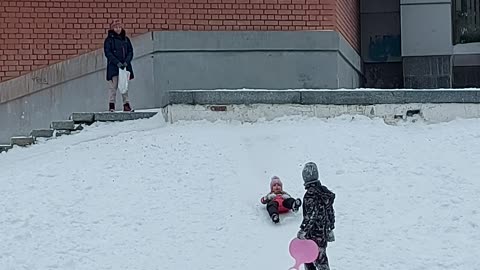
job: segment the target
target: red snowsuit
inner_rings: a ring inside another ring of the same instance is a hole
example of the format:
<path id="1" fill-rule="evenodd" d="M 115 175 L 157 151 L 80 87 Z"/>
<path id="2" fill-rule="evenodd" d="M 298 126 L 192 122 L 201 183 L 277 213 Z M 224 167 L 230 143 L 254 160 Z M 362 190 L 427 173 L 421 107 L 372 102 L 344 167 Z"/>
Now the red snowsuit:
<path id="1" fill-rule="evenodd" d="M 284 200 L 285 200 L 284 197 L 285 194 L 289 195 L 286 193 L 282 194 L 278 194 L 271 200 L 266 201 L 264 197 L 261 198 L 261 202 L 262 204 L 266 204 L 271 202 L 274 201 L 278 203 L 278 212 L 281 213 L 286 213 L 290 211 L 291 209 L 286 208 L 283 204 Z"/>

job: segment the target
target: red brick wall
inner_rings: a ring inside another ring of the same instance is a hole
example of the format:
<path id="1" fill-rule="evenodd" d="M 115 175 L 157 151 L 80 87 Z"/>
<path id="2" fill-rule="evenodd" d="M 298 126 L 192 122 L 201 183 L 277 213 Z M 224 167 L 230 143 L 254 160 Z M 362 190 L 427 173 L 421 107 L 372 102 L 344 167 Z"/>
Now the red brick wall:
<path id="1" fill-rule="evenodd" d="M 336 20 L 335 22 L 336 26 L 336 30 L 342 34 L 345 38 L 353 47 L 360 54 L 360 25 L 359 0 L 336 0 Z"/>
<path id="2" fill-rule="evenodd" d="M 111 18 L 118 16 L 123 20 L 127 33 L 131 36 L 149 31 L 164 30 L 313 30 L 338 29 L 354 47 L 359 47 L 358 28 L 358 4 L 353 4 L 359 0 L 114 0 L 0 0 L 0 81 L 4 81 L 36 69 L 101 47 Z M 336 9 L 342 12 L 336 16 Z M 355 13 L 353 17 L 349 12 Z"/>

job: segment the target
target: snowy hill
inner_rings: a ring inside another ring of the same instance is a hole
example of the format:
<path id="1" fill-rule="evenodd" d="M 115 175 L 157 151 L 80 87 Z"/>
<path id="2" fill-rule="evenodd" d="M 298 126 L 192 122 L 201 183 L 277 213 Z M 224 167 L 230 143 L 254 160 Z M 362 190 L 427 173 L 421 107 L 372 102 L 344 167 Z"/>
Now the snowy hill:
<path id="1" fill-rule="evenodd" d="M 373 270 L 449 269 L 464 270 L 480 269 L 476 253 L 480 246 L 480 199 L 480 120 L 460 120 L 435 125 L 419 122 L 390 127 L 378 119 L 342 117 L 328 120 L 301 118 L 287 118 L 253 124 L 194 122 L 164 124 L 159 115 L 153 118 L 122 123 L 94 124 L 78 134 L 41 143 L 25 149 L 19 148 L 0 154 L 0 269 L 123 269 L 193 269 L 228 270 L 287 269 L 294 264 L 288 253 L 288 242 L 295 236 L 301 221 L 301 212 L 281 216 L 281 224 L 273 225 L 259 199 L 268 191 L 269 177 L 277 174 L 283 181 L 285 190 L 296 197 L 304 196 L 300 170 L 306 161 L 315 161 L 319 165 L 322 180 L 336 195 L 336 240 L 327 250 L 332 270 L 368 269 Z"/>

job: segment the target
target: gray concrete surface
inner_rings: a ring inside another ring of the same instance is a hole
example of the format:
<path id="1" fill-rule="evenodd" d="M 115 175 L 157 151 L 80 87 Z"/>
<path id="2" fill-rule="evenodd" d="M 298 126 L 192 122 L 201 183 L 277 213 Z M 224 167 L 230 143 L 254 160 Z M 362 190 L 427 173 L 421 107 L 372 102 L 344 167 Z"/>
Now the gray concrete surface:
<path id="1" fill-rule="evenodd" d="M 100 113 L 95 113 L 94 118 L 95 121 L 124 121 L 141 119 L 145 118 L 149 118 L 157 114 L 157 112 L 117 112 L 113 113 L 109 112 L 98 112 Z"/>
<path id="2" fill-rule="evenodd" d="M 11 138 L 11 144 L 14 145 L 23 146 L 27 146 L 33 144 L 34 144 L 35 141 L 33 137 L 31 136 L 16 136 Z"/>
<path id="3" fill-rule="evenodd" d="M 75 125 L 73 120 L 62 120 L 58 121 L 52 121 L 50 126 L 52 129 L 59 130 L 75 130 Z"/>
<path id="4" fill-rule="evenodd" d="M 398 90 L 392 91 L 386 90 L 382 91 L 358 90 L 307 91 L 298 90 L 276 91 L 250 91 L 246 90 L 236 91 L 227 90 L 225 91 L 171 91 L 169 94 L 170 104 L 207 105 L 273 104 L 302 104 L 347 105 L 395 104 L 420 103 L 480 103 L 480 90 Z"/>
<path id="5" fill-rule="evenodd" d="M 401 32 L 402 56 L 422 56 L 451 55 L 453 51 L 452 36 L 452 13 L 450 0 L 401 0 Z"/>
<path id="6" fill-rule="evenodd" d="M 453 84 L 452 53 L 453 55 L 452 30 L 452 9 L 450 0 L 400 0 L 401 20 L 401 32 L 403 65 L 404 83 L 404 88 L 413 88 L 418 89 L 425 88 L 429 89 L 438 88 L 451 88 Z"/>
<path id="7" fill-rule="evenodd" d="M 74 112 L 70 117 L 70 119 L 74 121 L 76 123 L 93 123 L 94 121 L 94 113 L 82 112 Z"/>
<path id="8" fill-rule="evenodd" d="M 30 136 L 35 137 L 41 137 L 48 138 L 53 136 L 54 130 L 52 129 L 36 129 L 31 131 Z"/>
<path id="9" fill-rule="evenodd" d="M 327 88 L 336 89 L 342 87 L 354 88 L 360 85 L 361 59 L 340 34 L 333 31 L 277 32 L 220 32 L 164 31 L 149 33 L 133 38 L 134 55 L 133 66 L 136 78 L 129 84 L 130 99 L 134 109 L 146 109 L 163 107 L 168 104 L 168 90 L 261 88 L 272 89 L 303 88 Z M 10 141 L 10 137 L 28 134 L 34 129 L 48 128 L 51 121 L 68 119 L 72 112 L 83 112 L 106 111 L 108 106 L 107 85 L 105 78 L 106 61 L 103 52 L 103 48 L 59 63 L 0 84 L 0 143 Z M 117 95 L 117 111 L 121 106 L 120 95 Z"/>
<path id="10" fill-rule="evenodd" d="M 67 120 L 73 111 L 106 111 L 108 107 L 108 84 L 105 77 L 105 67 L 106 62 L 102 50 L 98 50 L 45 68 L 0 84 L 0 142 L 7 144 L 12 136 L 22 136 L 28 134 L 34 129 L 48 128 L 53 120 Z M 143 50 L 142 43 L 151 43 L 151 33 L 132 39 L 135 51 L 135 58 L 133 64 L 136 77 L 130 84 L 130 96 L 133 108 L 152 108 L 156 107 L 154 88 L 151 80 L 152 66 L 151 52 Z M 117 103 L 121 103 L 120 95 L 117 95 Z"/>
<path id="11" fill-rule="evenodd" d="M 384 104 L 362 105 L 337 105 L 315 104 L 310 105 L 298 104 L 279 104 L 273 105 L 269 104 L 231 105 L 216 106 L 208 105 L 193 105 L 175 104 L 168 107 L 167 120 L 171 123 L 183 120 L 219 121 L 220 120 L 226 121 L 253 122 L 274 120 L 276 118 L 295 116 L 324 118 L 331 118 L 341 116 L 354 118 L 360 115 L 372 118 L 383 119 L 386 124 L 393 125 L 419 121 L 423 124 L 434 123 L 442 123 L 458 119 L 480 118 L 480 103 L 406 103 L 404 104 Z M 223 110 L 213 110 L 217 107 Z"/>
<path id="12" fill-rule="evenodd" d="M 284 32 L 208 32 L 208 39 L 203 32 L 173 32 L 154 32 L 155 70 L 155 79 L 159 88 L 173 90 L 208 89 L 236 89 L 249 88 L 272 89 L 307 88 L 327 88 L 336 89 L 342 87 L 354 88 L 360 86 L 358 77 L 361 73 L 361 59 L 340 34 L 334 31 Z M 339 63 L 339 56 L 343 57 L 343 61 Z M 165 101 L 164 97 L 160 98 Z"/>
<path id="13" fill-rule="evenodd" d="M 0 153 L 5 152 L 13 148 L 14 147 L 10 144 L 6 145 L 0 145 Z"/>
<path id="14" fill-rule="evenodd" d="M 430 4 L 450 4 L 451 2 L 451 0 L 400 0 L 400 4 L 403 5 L 413 5 Z"/>

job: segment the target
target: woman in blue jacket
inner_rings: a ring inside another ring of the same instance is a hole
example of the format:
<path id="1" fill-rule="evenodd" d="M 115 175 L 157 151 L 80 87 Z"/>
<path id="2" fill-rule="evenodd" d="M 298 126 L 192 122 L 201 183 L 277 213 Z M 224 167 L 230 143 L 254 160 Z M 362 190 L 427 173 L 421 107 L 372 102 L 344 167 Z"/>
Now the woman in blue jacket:
<path id="1" fill-rule="evenodd" d="M 115 107 L 116 93 L 118 89 L 118 81 L 119 69 L 125 69 L 130 72 L 130 80 L 134 78 L 133 68 L 132 67 L 131 62 L 133 58 L 133 48 L 129 38 L 127 37 L 121 21 L 117 19 L 112 22 L 106 38 L 104 42 L 104 52 L 108 62 L 107 65 L 107 73 L 106 78 L 110 85 L 109 88 L 109 109 L 111 112 L 115 111 Z M 127 93 L 122 94 L 123 106 L 123 111 L 132 111 Z"/>

